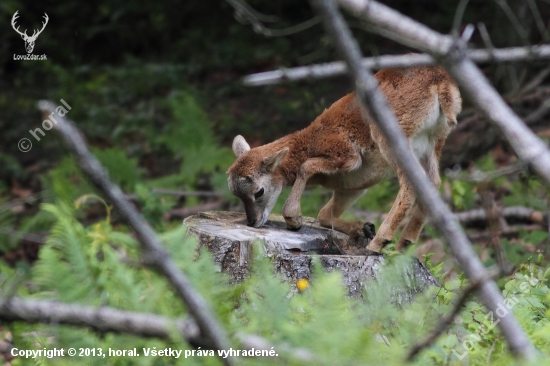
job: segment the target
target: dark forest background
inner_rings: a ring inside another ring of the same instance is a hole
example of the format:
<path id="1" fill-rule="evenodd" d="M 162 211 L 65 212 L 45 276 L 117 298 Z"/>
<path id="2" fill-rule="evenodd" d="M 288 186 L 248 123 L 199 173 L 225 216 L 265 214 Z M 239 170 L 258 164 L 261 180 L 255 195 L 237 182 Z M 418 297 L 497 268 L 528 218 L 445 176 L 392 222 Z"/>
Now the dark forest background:
<path id="1" fill-rule="evenodd" d="M 56 3 L 7 0 L 0 3 L 0 129 L 0 191 L 5 200 L 36 194 L 45 196 L 22 206 L 16 216 L 16 226 L 34 213 L 43 199 L 55 201 L 56 176 L 74 183 L 76 174 L 56 135 L 51 131 L 38 142 L 28 132 L 41 127 L 41 117 L 35 105 L 40 99 L 65 100 L 72 108 L 68 117 L 75 121 L 90 145 L 98 150 L 100 158 L 131 195 L 140 187 L 145 189 L 215 190 L 225 197 L 218 207 L 236 209 L 241 206 L 227 194 L 224 172 L 233 160 L 229 147 L 234 136 L 242 133 L 253 146 L 269 142 L 306 126 L 324 109 L 352 89 L 346 77 L 260 87 L 245 87 L 240 80 L 243 76 L 262 71 L 332 61 L 338 58 L 320 24 L 284 36 L 272 37 L 265 35 L 311 20 L 313 14 L 307 2 L 285 1 L 268 2 L 252 1 L 247 3 L 258 13 L 255 27 L 225 1 L 145 2 L 106 1 L 90 3 L 74 2 Z M 467 5 L 460 29 L 467 24 L 484 25 L 495 47 L 521 46 L 549 42 L 550 5 L 546 0 L 500 1 L 471 0 Z M 442 169 L 453 168 L 473 169 L 477 159 L 482 159 L 487 168 L 502 166 L 514 160 L 514 155 L 495 129 L 466 102 L 457 133 L 450 136 L 442 160 Z M 484 65 L 483 70 L 520 116 L 526 116 L 542 107 L 550 96 L 547 63 Z M 416 1 L 392 1 L 392 7 L 442 33 L 450 33 L 459 1 Z M 370 32 L 358 21 L 350 18 L 350 24 L 366 56 L 409 53 L 414 51 Z M 18 9 L 20 29 L 40 29 L 44 11 L 49 15 L 49 23 L 36 42 L 34 55 L 47 54 L 47 61 L 22 61 L 13 59 L 13 54 L 25 54 L 23 41 L 11 27 L 10 20 Z M 177 220 L 194 211 L 170 210 L 218 201 L 214 198 L 153 197 L 159 199 L 154 215 Z M 395 182 L 385 185 L 360 202 L 358 208 L 384 211 L 395 190 Z M 549 117 L 544 112 L 530 125 L 542 134 L 548 134 Z M 315 216 L 326 195 L 304 206 L 307 214 Z M 447 188 L 447 197 L 471 190 L 456 182 Z M 66 198 L 75 199 L 87 190 L 72 183 Z M 23 138 L 29 138 L 33 144 L 32 151 L 22 153 L 16 144 Z M 472 48 L 486 47 L 477 30 L 469 43 Z M 11 249 L 18 247 L 11 237 Z"/>
<path id="2" fill-rule="evenodd" d="M 21 284 L 23 295 L 52 291 L 54 280 L 34 288 L 31 280 L 51 272 L 60 264 L 40 252 L 60 238 L 60 221 L 74 219 L 72 223 L 88 230 L 106 218 L 105 203 L 88 195 L 98 193 L 83 176 L 54 131 L 49 131 L 37 142 L 28 131 L 41 128 L 42 118 L 36 106 L 39 100 L 66 101 L 72 108 L 67 116 L 75 122 L 95 154 L 152 225 L 161 233 L 179 228 L 184 217 L 210 209 L 242 210 L 240 202 L 228 193 L 225 172 L 235 158 L 230 148 L 233 137 L 240 133 L 255 147 L 307 126 L 322 111 L 353 88 L 346 77 L 258 87 L 243 86 L 241 78 L 252 73 L 337 60 L 338 56 L 320 24 L 282 36 L 265 36 L 307 21 L 314 16 L 308 2 L 291 0 L 271 1 L 250 0 L 246 3 L 256 11 L 256 27 L 227 2 L 210 0 L 164 1 L 55 1 L 5 0 L 0 3 L 0 270 L 9 275 L 21 270 L 32 285 Z M 474 220 L 464 221 L 470 236 L 487 267 L 497 262 L 501 250 L 512 268 L 521 268 L 518 273 L 533 273 L 532 263 L 546 269 L 550 262 L 547 215 L 550 205 L 547 187 L 516 160 L 516 156 L 494 127 L 465 100 L 456 134 L 449 137 L 442 161 L 443 181 L 441 193 L 454 211 L 467 213 L 482 207 L 487 200 L 501 209 L 518 205 L 534 210 L 545 218 L 537 220 L 511 215 L 497 245 L 489 224 Z M 460 27 L 483 24 L 497 48 L 550 43 L 550 0 L 471 0 L 467 5 Z M 550 137 L 550 69 L 547 62 L 481 65 L 486 76 L 522 118 L 540 112 L 529 125 L 547 142 Z M 441 33 L 450 33 L 459 1 L 419 0 L 397 0 L 384 3 Z M 428 224 L 416 253 L 443 282 L 451 278 L 450 294 L 466 282 L 452 270 L 453 264 L 438 234 Z M 394 179 L 372 188 L 345 217 L 372 218 L 379 224 L 382 214 L 388 211 L 399 187 Z M 369 32 L 367 26 L 348 16 L 349 23 L 366 56 L 409 53 L 415 51 Z M 47 61 L 14 61 L 14 54 L 25 54 L 24 42 L 11 26 L 11 18 L 18 9 L 20 29 L 39 29 L 45 11 L 50 21 L 36 42 L 33 54 L 47 56 Z M 314 187 L 303 197 L 303 214 L 315 217 L 331 193 Z M 6 328 L 0 325 L 0 341 L 7 333 L 23 334 L 31 328 Z M 469 43 L 470 48 L 487 47 L 478 30 Z M 550 305 L 544 293 L 535 293 L 542 305 L 534 310 L 542 314 Z M 32 151 L 20 152 L 17 143 L 24 137 L 32 141 Z M 129 231 L 113 215 L 110 230 Z M 225 318 L 229 311 L 221 305 L 216 309 L 226 323 L 237 324 Z M 78 295 L 57 297 L 66 301 L 88 302 Z M 64 283 L 56 291 L 70 294 L 70 283 Z M 448 306 L 453 295 L 441 295 L 441 305 Z M 274 212 L 279 213 L 287 192 L 281 196 Z M 447 364 L 440 354 L 431 359 L 436 364 Z M 269 335 L 269 327 L 255 329 L 250 330 Z M 471 179 L 487 173 L 495 179 Z M 464 321 L 467 327 L 475 326 L 473 318 Z M 131 301 L 116 304 L 132 309 Z M 173 315 L 172 310 L 161 306 L 161 312 Z M 548 274 L 542 270 L 541 283 L 545 283 Z M 442 349 L 450 349 L 448 337 Z M 85 272 L 93 278 L 96 269 Z M 216 299 L 217 291 L 206 296 Z M 391 328 L 391 319 L 382 324 Z M 109 293 L 106 288 L 94 294 Z M 413 339 L 414 327 L 407 333 Z M 67 333 L 65 340 L 77 333 Z M 368 331 L 382 327 L 379 323 Z"/>

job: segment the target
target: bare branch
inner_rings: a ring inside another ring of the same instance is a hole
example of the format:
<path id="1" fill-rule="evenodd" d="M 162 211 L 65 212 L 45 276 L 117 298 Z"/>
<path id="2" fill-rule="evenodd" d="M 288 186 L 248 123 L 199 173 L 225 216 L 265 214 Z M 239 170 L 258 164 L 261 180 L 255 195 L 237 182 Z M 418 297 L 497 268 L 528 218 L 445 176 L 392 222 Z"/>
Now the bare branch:
<path id="1" fill-rule="evenodd" d="M 261 19 L 269 19 L 266 21 L 272 21 L 277 17 L 270 17 L 259 13 L 243 1 L 239 0 L 226 0 L 235 10 L 235 18 L 242 23 L 247 23 L 251 24 L 254 31 L 268 37 L 282 37 L 291 35 L 305 30 L 319 23 L 320 19 L 317 17 L 312 18 L 299 24 L 283 29 L 271 29 L 264 26 Z"/>
<path id="2" fill-rule="evenodd" d="M 545 226 L 548 218 L 545 213 L 527 207 L 517 206 L 513 206 L 509 207 L 505 207 L 501 209 L 500 215 L 506 219 L 512 219 L 524 221 L 528 221 L 543 225 Z M 468 224 L 481 221 L 487 221 L 487 215 L 483 209 L 474 209 L 472 210 L 455 213 L 455 217 L 463 224 Z"/>
<path id="3" fill-rule="evenodd" d="M 528 125 L 534 124 L 535 123 L 546 116 L 550 110 L 550 99 L 548 99 L 542 103 L 539 107 L 539 108 L 534 111 L 530 114 L 524 118 L 524 122 Z"/>
<path id="4" fill-rule="evenodd" d="M 164 249 L 159 237 L 147 222 L 125 196 L 121 189 L 111 181 L 107 173 L 95 156 L 91 154 L 79 132 L 72 122 L 65 118 L 57 115 L 55 129 L 62 137 L 67 147 L 74 155 L 80 167 L 90 180 L 110 199 L 124 221 L 131 226 L 136 233 L 146 259 L 166 277 L 182 300 L 197 323 L 203 336 L 211 341 L 213 349 L 229 349 L 229 342 L 223 329 L 216 319 L 208 303 L 180 270 Z M 40 101 L 38 105 L 46 118 L 51 114 L 55 113 L 55 105 L 48 101 Z M 231 362 L 227 358 L 222 360 L 229 365 Z"/>
<path id="5" fill-rule="evenodd" d="M 535 23 L 539 31 L 544 42 L 550 42 L 550 35 L 547 30 L 543 20 L 540 12 L 534 0 L 527 0 L 527 1 L 532 13 L 535 20 Z"/>
<path id="6" fill-rule="evenodd" d="M 312 0 L 312 5 L 323 18 L 324 23 L 335 45 L 348 65 L 351 77 L 356 87 L 357 94 L 363 104 L 369 109 L 388 144 L 394 148 L 393 155 L 415 192 L 417 199 L 427 210 L 435 225 L 445 238 L 453 255 L 472 283 L 480 282 L 479 289 L 482 301 L 490 311 L 496 311 L 500 303 L 504 300 L 496 284 L 487 278 L 487 272 L 459 224 L 441 198 L 437 190 L 430 181 L 412 152 L 405 136 L 400 128 L 394 113 L 388 106 L 385 97 L 378 88 L 378 83 L 370 71 L 364 68 L 361 61 L 361 52 L 344 20 L 332 0 Z M 362 15 L 369 14 L 365 18 L 376 27 L 383 26 L 386 34 L 398 33 L 400 39 L 404 37 L 393 28 L 410 32 L 411 24 L 420 29 L 413 45 L 421 45 L 425 48 L 440 50 L 444 56 L 455 42 L 451 38 L 435 36 L 433 31 L 409 19 L 394 11 L 371 0 L 366 2 L 358 1 L 341 1 L 357 11 Z M 533 359 L 536 351 L 512 313 L 501 319 L 499 326 L 512 351 L 528 359 Z M 395 25 L 395 20 L 399 20 L 399 24 Z"/>
<path id="7" fill-rule="evenodd" d="M 529 38 L 528 33 L 523 27 L 521 23 L 514 12 L 508 4 L 506 0 L 494 0 L 502 9 L 512 24 L 520 38 L 522 42 L 525 46 L 530 46 Z"/>
<path id="8" fill-rule="evenodd" d="M 507 220 L 523 221 L 538 224 L 535 226 L 532 225 L 528 228 L 540 227 L 544 227 L 548 226 L 548 214 L 531 208 L 520 206 L 512 206 L 508 207 L 501 207 L 499 212 L 500 216 Z M 454 213 L 455 217 L 462 225 L 466 226 L 487 221 L 487 216 L 484 210 L 480 208 L 459 212 Z M 355 209 L 351 212 L 359 218 L 371 222 L 379 220 L 382 221 L 386 218 L 387 213 Z M 518 231 L 510 230 L 510 233 L 514 233 Z M 519 227 L 515 225 L 516 230 Z M 406 224 L 407 220 L 403 222 Z"/>
<path id="9" fill-rule="evenodd" d="M 286 81 L 295 81 L 307 79 L 318 79 L 334 77 L 345 75 L 347 71 L 345 62 L 339 61 L 329 63 L 270 71 L 245 76 L 242 80 L 245 85 L 250 86 L 257 86 L 277 84 Z M 540 45 L 542 46 L 524 47 L 518 47 L 498 49 L 489 48 L 468 50 L 467 54 L 470 59 L 477 63 L 483 64 L 492 62 L 497 63 L 542 60 L 550 60 L 550 45 Z M 364 67 L 372 69 L 407 67 L 426 65 L 433 65 L 438 62 L 431 56 L 427 54 L 411 54 L 407 55 L 390 55 L 366 58 L 362 60 Z"/>
<path id="10" fill-rule="evenodd" d="M 489 172 L 485 172 L 477 170 L 469 174 L 465 174 L 458 172 L 454 172 L 449 169 L 445 171 L 445 175 L 450 179 L 477 183 L 488 182 L 492 181 L 497 178 L 504 176 L 508 176 L 527 171 L 527 165 L 521 162 L 515 163 L 502 167 L 494 171 Z"/>
<path id="11" fill-rule="evenodd" d="M 434 343 L 440 335 L 448 329 L 452 324 L 457 315 L 458 315 L 470 297 L 480 286 L 485 280 L 496 277 L 498 273 L 496 274 L 488 274 L 488 276 L 470 284 L 463 292 L 449 315 L 439 323 L 433 333 L 422 342 L 412 347 L 407 357 L 407 361 L 411 362 L 423 349 L 428 347 Z"/>
<path id="12" fill-rule="evenodd" d="M 456 10 L 454 20 L 453 18 L 453 23 L 451 33 L 454 37 L 458 38 L 459 36 L 460 30 L 460 26 L 462 22 L 463 16 L 469 1 L 470 0 L 461 0 L 458 5 Z"/>
<path id="13" fill-rule="evenodd" d="M 109 332 L 129 334 L 141 337 L 168 339 L 173 339 L 174 330 L 180 333 L 183 339 L 191 345 L 209 347 L 210 343 L 208 339 L 201 336 L 199 329 L 195 322 L 189 319 L 174 319 L 151 313 L 144 313 L 117 309 L 110 307 L 96 307 L 68 304 L 45 300 L 29 300 L 17 298 L 8 299 L 0 297 L 0 320 L 9 322 L 22 321 L 29 323 L 38 323 L 52 325 L 65 325 L 89 328 L 102 333 Z M 274 346 L 270 342 L 261 337 L 240 332 L 236 337 L 244 349 L 269 350 Z M 299 348 L 278 347 L 276 351 L 284 351 L 297 360 L 312 361 L 315 357 L 310 350 Z"/>
<path id="14" fill-rule="evenodd" d="M 246 1 L 234 0 L 226 0 L 236 11 L 249 13 L 249 15 L 257 19 L 262 22 L 275 22 L 279 20 L 278 16 L 264 14 L 257 11 L 255 9 L 248 5 Z"/>
<path id="15" fill-rule="evenodd" d="M 490 52 L 491 56 L 494 54 L 495 47 L 494 47 L 487 29 L 484 23 L 480 22 L 479 24 L 478 22 L 478 28 L 483 41 L 488 51 Z"/>
<path id="16" fill-rule="evenodd" d="M 508 207 L 501 207 L 499 212 L 500 216 L 507 220 L 524 221 L 537 224 L 536 227 L 548 226 L 548 214 L 531 208 L 520 206 L 512 206 Z M 487 216 L 484 210 L 480 208 L 459 212 L 454 213 L 455 217 L 462 225 L 466 226 L 487 221 Z M 371 222 L 379 220 L 382 221 L 386 218 L 387 213 L 355 209 L 351 212 L 357 217 Z M 517 232 L 517 230 L 512 230 L 509 232 Z M 531 225 L 530 228 L 534 228 L 536 226 Z M 403 222 L 406 224 L 407 220 Z"/>
<path id="17" fill-rule="evenodd" d="M 539 224 L 531 224 L 529 225 L 513 225 L 509 226 L 506 230 L 501 230 L 499 237 L 502 238 L 517 238 L 521 234 L 525 232 L 536 231 L 540 231 L 545 230 L 543 226 Z M 492 239 L 493 235 L 491 232 L 485 231 L 481 231 L 483 232 L 471 233 L 468 234 L 468 238 L 473 242 L 486 242 Z"/>
<path id="18" fill-rule="evenodd" d="M 532 91 L 538 87 L 550 73 L 550 67 L 545 67 L 547 68 L 542 69 L 531 81 L 521 88 L 521 89 L 518 93 L 517 97 L 520 97 L 527 93 Z"/>
<path id="19" fill-rule="evenodd" d="M 141 313 L 116 309 L 111 307 L 102 307 L 98 308 L 87 306 L 68 304 L 45 300 L 25 300 L 17 298 L 0 298 L 0 319 L 4 321 L 23 321 L 28 323 L 59 324 L 91 328 L 97 331 L 106 332 L 126 333 L 142 337 L 149 337 L 169 339 L 173 329 L 177 330 L 188 343 L 195 345 L 209 346 L 209 339 L 201 338 L 199 329 L 193 321 L 180 319 L 176 320 L 170 319 L 160 315 L 148 313 Z"/>

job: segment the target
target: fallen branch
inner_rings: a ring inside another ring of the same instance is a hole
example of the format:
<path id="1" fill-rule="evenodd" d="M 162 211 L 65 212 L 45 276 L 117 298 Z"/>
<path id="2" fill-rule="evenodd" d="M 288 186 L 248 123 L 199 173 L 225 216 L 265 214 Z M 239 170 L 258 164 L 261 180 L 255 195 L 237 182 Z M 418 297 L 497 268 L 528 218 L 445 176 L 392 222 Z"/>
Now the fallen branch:
<path id="1" fill-rule="evenodd" d="M 28 323 L 59 324 L 90 328 L 99 332 L 110 332 L 130 334 L 141 337 L 150 337 L 168 339 L 174 334 L 173 330 L 177 330 L 188 343 L 195 345 L 205 346 L 209 345 L 209 340 L 201 337 L 199 329 L 194 321 L 181 319 L 177 320 L 170 319 L 160 315 L 148 313 L 141 313 L 117 309 L 110 307 L 94 307 L 62 303 L 45 300 L 25 300 L 17 298 L 0 298 L 0 320 L 7 321 L 23 321 Z"/>
<path id="2" fill-rule="evenodd" d="M 96 307 L 68 304 L 45 300 L 29 300 L 17 298 L 0 298 L 0 320 L 8 322 L 19 321 L 52 325 L 65 325 L 88 328 L 101 333 L 111 332 L 129 334 L 140 337 L 167 339 L 173 339 L 176 330 L 191 345 L 208 347 L 210 340 L 202 336 L 196 323 L 189 319 L 173 319 L 151 313 L 144 313 L 117 309 L 110 307 Z M 274 346 L 264 338 L 250 334 L 239 333 L 236 338 L 244 349 L 269 350 Z M 315 359 L 314 355 L 309 350 L 300 348 L 282 348 L 277 350 L 286 352 L 295 359 L 306 361 L 311 361 Z"/>
<path id="3" fill-rule="evenodd" d="M 548 221 L 548 216 L 546 213 L 522 206 L 502 207 L 500 214 L 503 217 L 508 220 L 528 221 L 542 225 L 547 225 Z M 466 225 L 476 222 L 487 221 L 487 216 L 484 209 L 474 209 L 472 210 L 455 213 L 455 217 L 462 223 Z"/>
<path id="4" fill-rule="evenodd" d="M 278 84 L 287 81 L 297 81 L 306 79 L 320 79 L 341 76 L 347 73 L 346 63 L 342 61 L 338 61 L 329 63 L 277 70 L 253 74 L 243 77 L 242 82 L 248 86 L 258 86 Z M 493 63 L 544 60 L 550 60 L 550 45 L 540 45 L 542 46 L 524 47 L 517 47 L 491 50 L 487 49 L 475 49 L 467 51 L 467 56 L 476 63 Z M 436 59 L 428 54 L 411 54 L 407 55 L 392 55 L 364 58 L 362 60 L 363 67 L 371 69 L 406 67 L 437 64 Z"/>
<path id="5" fill-rule="evenodd" d="M 491 172 L 475 171 L 470 174 L 465 174 L 460 172 L 446 171 L 445 174 L 449 179 L 478 183 L 489 182 L 499 177 L 513 175 L 518 173 L 527 171 L 527 165 L 521 162 L 517 162 L 500 168 L 496 170 Z"/>
<path id="6" fill-rule="evenodd" d="M 507 220 L 524 221 L 534 223 L 543 226 L 548 226 L 548 214 L 531 208 L 520 206 L 500 207 L 500 215 Z M 454 215 L 459 222 L 465 226 L 487 221 L 487 217 L 485 212 L 482 208 L 459 212 L 455 212 Z M 383 212 L 369 211 L 355 209 L 351 211 L 358 219 L 371 222 L 382 221 L 386 218 L 387 213 Z M 407 221 L 403 221 L 403 225 L 406 225 Z"/>
<path id="7" fill-rule="evenodd" d="M 500 303 L 504 300 L 495 282 L 488 278 L 486 270 L 458 222 L 440 197 L 438 191 L 430 181 L 413 153 L 400 127 L 393 111 L 389 108 L 385 97 L 378 88 L 378 82 L 369 69 L 365 69 L 361 61 L 361 53 L 358 45 L 338 10 L 332 0 L 312 0 L 312 5 L 323 18 L 325 26 L 335 45 L 348 65 L 350 76 L 356 88 L 357 95 L 363 104 L 371 112 L 375 122 L 389 145 L 393 147 L 393 155 L 415 192 L 417 199 L 426 209 L 434 224 L 443 235 L 454 257 L 472 283 L 481 282 L 479 289 L 482 301 L 490 311 L 496 311 Z M 352 8 L 362 17 L 366 18 L 369 23 L 384 28 L 384 36 L 388 27 L 393 27 L 395 21 L 400 20 L 396 27 L 401 30 L 409 30 L 412 20 L 406 18 L 406 22 L 400 14 L 384 6 L 384 12 L 378 11 L 373 15 L 371 11 L 372 6 L 383 7 L 373 0 L 365 2 L 341 2 Z M 519 354 L 527 359 L 534 359 L 535 349 L 514 316 L 510 313 L 501 319 L 499 326 L 513 353 Z M 447 43 L 432 36 L 426 40 L 426 34 L 419 34 L 419 39 L 411 45 L 423 44 L 424 40 L 429 45 L 439 49 Z M 422 32 L 433 32 L 422 26 Z M 393 18 L 388 18 L 388 11 Z"/>
<path id="8" fill-rule="evenodd" d="M 62 137 L 67 147 L 74 155 L 80 167 L 87 176 L 111 201 L 123 220 L 132 227 L 136 234 L 148 263 L 157 269 L 166 277 L 186 306 L 190 314 L 196 321 L 202 335 L 211 341 L 211 347 L 221 350 L 229 348 L 229 342 L 223 329 L 214 316 L 210 306 L 176 265 L 164 249 L 159 237 L 147 222 L 124 195 L 121 189 L 111 181 L 107 173 L 95 156 L 91 154 L 79 132 L 72 122 L 65 118 L 57 115 L 55 129 Z M 51 114 L 55 114 L 55 105 L 48 101 L 40 101 L 38 106 L 46 118 Z M 222 361 L 228 365 L 233 363 L 226 358 Z"/>
<path id="9" fill-rule="evenodd" d="M 516 237 L 522 232 L 529 231 L 540 230 L 544 230 L 543 226 L 539 224 L 532 224 L 530 225 L 512 225 L 507 228 L 499 233 L 499 237 L 508 239 Z M 490 240 L 494 234 L 486 231 L 481 232 L 473 233 L 468 234 L 468 238 L 473 242 L 477 242 Z"/>

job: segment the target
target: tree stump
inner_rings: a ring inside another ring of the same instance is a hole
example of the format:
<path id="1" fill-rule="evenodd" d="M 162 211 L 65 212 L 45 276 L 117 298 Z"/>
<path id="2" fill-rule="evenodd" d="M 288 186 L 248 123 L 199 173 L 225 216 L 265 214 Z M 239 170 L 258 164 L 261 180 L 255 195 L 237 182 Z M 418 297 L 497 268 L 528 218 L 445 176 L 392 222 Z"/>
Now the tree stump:
<path id="1" fill-rule="evenodd" d="M 316 256 L 326 271 L 338 270 L 342 272 L 344 281 L 351 296 L 362 297 L 363 290 L 367 290 L 376 281 L 381 281 L 380 273 L 386 258 L 382 255 L 367 255 L 367 239 L 353 239 L 342 233 L 319 226 L 313 218 L 303 217 L 303 228 L 297 231 L 288 231 L 282 215 L 270 215 L 266 224 L 260 228 L 246 226 L 246 217 L 243 213 L 211 211 L 192 216 L 184 219 L 184 225 L 188 227 L 188 234 L 197 237 L 199 241 L 199 247 L 204 246 L 212 253 L 214 261 L 218 264 L 221 271 L 228 273 L 233 283 L 237 283 L 247 277 L 252 256 L 252 246 L 256 246 L 264 254 L 273 259 L 275 271 L 288 281 L 293 283 L 302 278 L 310 278 L 312 267 L 312 256 Z M 402 284 L 391 289 L 391 300 L 401 303 L 410 302 L 415 295 L 431 285 L 439 286 L 438 282 L 419 260 L 415 259 L 411 263 L 398 269 L 400 275 L 403 279 Z"/>

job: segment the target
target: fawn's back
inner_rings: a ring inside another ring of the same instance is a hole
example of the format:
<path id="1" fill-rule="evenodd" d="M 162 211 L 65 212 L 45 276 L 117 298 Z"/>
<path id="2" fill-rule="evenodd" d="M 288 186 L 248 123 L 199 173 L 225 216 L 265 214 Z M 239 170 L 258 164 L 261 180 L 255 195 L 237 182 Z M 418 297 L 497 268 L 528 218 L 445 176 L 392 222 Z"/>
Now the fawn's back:
<path id="1" fill-rule="evenodd" d="M 320 184 L 332 189 L 365 189 L 394 175 L 395 165 L 391 156 L 391 149 L 386 143 L 368 111 L 363 108 L 354 92 L 340 99 L 327 109 L 307 128 L 295 134 L 293 145 L 304 149 L 303 156 L 322 156 L 328 154 L 345 157 L 347 162 L 343 168 L 334 173 L 314 175 L 307 184 Z M 461 110 L 461 101 L 458 89 L 444 69 L 437 67 L 419 67 L 410 69 L 383 69 L 375 75 L 379 81 L 379 85 L 396 115 L 401 127 L 409 139 L 413 151 L 417 157 L 421 161 L 438 148 L 456 123 L 456 116 Z M 303 159 L 298 159 L 291 170 L 296 171 Z"/>

